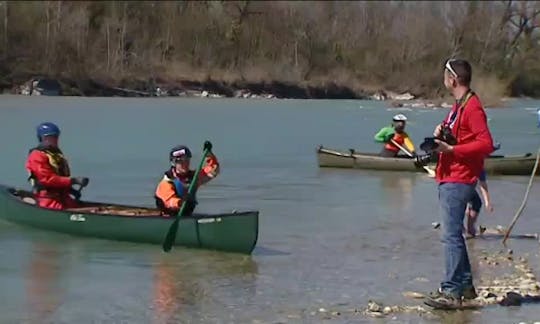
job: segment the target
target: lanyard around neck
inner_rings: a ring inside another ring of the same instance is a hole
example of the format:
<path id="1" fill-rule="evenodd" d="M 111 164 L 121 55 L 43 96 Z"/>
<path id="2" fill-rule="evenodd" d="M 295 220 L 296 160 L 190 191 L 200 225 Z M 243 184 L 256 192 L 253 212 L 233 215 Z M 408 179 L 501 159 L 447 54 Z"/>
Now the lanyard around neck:
<path id="1" fill-rule="evenodd" d="M 474 95 L 473 91 L 469 90 L 463 99 L 457 101 L 456 104 L 456 108 L 453 110 L 446 123 L 452 129 L 455 123 L 457 116 L 460 111 L 462 112 L 470 98 Z"/>

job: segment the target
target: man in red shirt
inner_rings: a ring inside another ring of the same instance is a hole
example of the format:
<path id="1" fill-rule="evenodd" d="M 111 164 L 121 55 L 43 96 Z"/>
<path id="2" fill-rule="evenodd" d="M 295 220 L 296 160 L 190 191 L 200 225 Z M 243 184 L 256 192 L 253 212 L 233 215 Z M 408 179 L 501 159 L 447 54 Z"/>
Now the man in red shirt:
<path id="1" fill-rule="evenodd" d="M 73 208 L 78 206 L 76 199 L 80 198 L 80 188 L 77 192 L 72 186 L 77 184 L 81 188 L 86 186 L 89 182 L 89 178 L 74 177 L 70 177 L 70 171 L 68 163 L 58 145 L 58 139 L 60 134 L 60 130 L 57 125 L 49 122 L 41 123 L 37 128 L 38 146 L 30 150 L 26 164 L 26 168 L 29 173 L 29 179 L 33 188 L 35 198 L 39 206 L 44 208 L 57 209 Z M 71 197 L 72 194 L 75 198 Z"/>
<path id="2" fill-rule="evenodd" d="M 474 196 L 476 184 L 483 169 L 484 160 L 493 150 L 493 141 L 487 123 L 486 114 L 478 97 L 470 88 L 472 70 L 470 65 L 466 60 L 453 59 L 446 62 L 444 70 L 444 85 L 452 94 L 456 101 L 446 119 L 435 128 L 434 134 L 437 145 L 435 149 L 438 154 L 438 161 L 436 171 L 436 180 L 438 184 L 439 198 L 443 229 L 442 240 L 445 258 L 445 277 L 439 289 L 435 292 L 430 294 L 424 303 L 437 308 L 460 307 L 462 298 L 473 299 L 477 296 L 475 291 L 467 249 L 463 235 L 463 221 L 467 204 Z"/>

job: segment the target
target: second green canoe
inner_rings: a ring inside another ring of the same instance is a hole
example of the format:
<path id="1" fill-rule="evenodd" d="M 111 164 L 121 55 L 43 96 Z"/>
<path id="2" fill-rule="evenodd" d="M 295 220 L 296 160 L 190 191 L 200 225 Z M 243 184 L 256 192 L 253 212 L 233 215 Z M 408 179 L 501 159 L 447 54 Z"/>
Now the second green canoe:
<path id="1" fill-rule="evenodd" d="M 375 170 L 398 171 L 425 172 L 422 168 L 415 165 L 415 160 L 405 157 L 392 158 L 382 157 L 377 154 L 369 153 L 362 153 L 351 150 L 335 150 L 326 148 L 319 146 L 316 150 L 319 167 L 345 168 L 366 169 Z M 493 155 L 485 159 L 484 168 L 488 174 L 507 175 L 530 175 L 534 166 L 536 157 L 529 153 L 522 155 L 507 156 L 499 155 Z M 429 168 L 434 168 L 436 164 L 429 164 Z M 540 167 L 537 173 L 540 174 Z"/>

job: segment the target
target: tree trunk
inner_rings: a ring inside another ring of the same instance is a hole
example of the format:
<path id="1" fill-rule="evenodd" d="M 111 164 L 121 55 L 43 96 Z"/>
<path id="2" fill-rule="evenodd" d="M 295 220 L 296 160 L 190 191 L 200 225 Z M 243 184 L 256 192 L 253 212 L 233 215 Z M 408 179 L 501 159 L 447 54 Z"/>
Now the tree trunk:
<path id="1" fill-rule="evenodd" d="M 4 1 L 3 3 L 4 15 L 4 50 L 4 59 L 6 59 L 8 54 L 8 1 Z"/>
<path id="2" fill-rule="evenodd" d="M 56 35 L 59 35 L 61 27 L 62 13 L 62 1 L 58 1 L 57 3 L 57 7 L 56 18 L 57 19 L 56 24 Z"/>
<path id="3" fill-rule="evenodd" d="M 50 24 L 51 26 L 50 12 L 49 8 L 50 6 L 50 2 L 46 0 L 45 4 L 46 22 L 46 42 L 45 47 L 46 67 L 47 73 L 51 72 L 50 71 Z"/>
<path id="4" fill-rule="evenodd" d="M 174 16 L 171 17 L 171 15 L 174 15 L 174 10 L 172 10 L 173 12 L 169 14 L 167 18 L 166 27 L 166 37 L 164 47 L 162 50 L 162 54 L 161 61 L 162 63 L 165 62 L 170 46 L 171 42 L 171 25 L 173 20 L 174 22 Z"/>
<path id="5" fill-rule="evenodd" d="M 58 51 L 58 46 L 62 46 L 60 42 L 60 40 L 63 38 L 59 35 L 61 35 L 61 31 L 62 9 L 62 1 L 58 1 L 56 4 L 56 23 L 54 35 L 53 42 L 52 56 L 54 57 L 56 62 L 56 58 Z"/>
<path id="6" fill-rule="evenodd" d="M 479 60 L 479 65 L 482 66 L 484 65 L 484 59 L 488 49 L 491 42 L 493 27 L 493 23 L 490 23 L 490 25 L 488 33 L 484 40 L 484 45 L 481 52 Z"/>
<path id="7" fill-rule="evenodd" d="M 107 18 L 106 27 L 106 34 L 107 52 L 107 69 L 106 67 L 107 72 L 110 72 L 110 33 L 110 23 L 108 19 Z"/>
<path id="8" fill-rule="evenodd" d="M 124 71 L 124 65 L 126 57 L 125 47 L 126 43 L 126 39 L 127 19 L 127 8 L 128 2 L 124 0 L 123 6 L 123 10 L 122 29 L 120 43 L 120 51 L 121 55 L 120 60 L 120 68 L 122 75 Z"/>
<path id="9" fill-rule="evenodd" d="M 298 42 L 296 39 L 294 46 L 294 56 L 295 68 L 298 68 Z"/>

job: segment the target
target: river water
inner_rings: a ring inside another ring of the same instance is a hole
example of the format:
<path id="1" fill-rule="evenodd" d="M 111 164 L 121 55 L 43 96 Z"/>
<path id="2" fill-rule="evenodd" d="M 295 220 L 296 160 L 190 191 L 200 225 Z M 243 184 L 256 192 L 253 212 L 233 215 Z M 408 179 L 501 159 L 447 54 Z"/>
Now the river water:
<path id="1" fill-rule="evenodd" d="M 370 298 L 389 304 L 420 305 L 420 301 L 402 297 L 404 290 L 427 291 L 437 287 L 443 273 L 443 258 L 439 235 L 430 223 L 439 221 L 436 184 L 424 174 L 326 169 L 317 167 L 316 146 L 375 152 L 381 148 L 372 139 L 377 129 L 388 124 L 395 113 L 405 113 L 409 119 L 407 130 L 417 145 L 447 113 L 446 109 L 393 110 L 384 102 L 345 100 L 259 100 L 150 98 L 146 99 L 0 96 L 1 183 L 27 187 L 24 164 L 28 149 L 36 145 L 35 126 L 42 121 L 55 121 L 62 128 L 61 147 L 69 159 L 73 174 L 90 177 L 90 185 L 84 191 L 84 199 L 152 206 L 155 186 L 168 166 L 168 149 L 177 144 L 186 144 L 193 150 L 195 162 L 200 157 L 204 140 L 211 140 L 222 167 L 221 175 L 198 192 L 200 212 L 256 209 L 260 211 L 259 240 L 252 256 L 177 248 L 167 254 L 158 246 L 82 238 L 30 229 L 0 222 L 0 323 L 216 323 L 423 322 L 434 321 L 414 314 L 396 314 L 383 320 L 374 320 L 352 310 L 365 308 Z M 535 153 L 540 143 L 535 113 L 540 101 L 515 100 L 507 102 L 509 108 L 486 110 L 494 138 L 502 144 L 499 154 Z M 528 176 L 494 177 L 488 178 L 495 209 L 493 214 L 482 213 L 479 223 L 491 226 L 508 225 L 524 197 Z M 435 321 L 463 323 L 504 323 L 540 320 L 540 305 L 526 305 L 518 308 L 491 307 L 478 312 L 440 313 Z M 526 209 L 514 229 L 514 233 L 540 233 L 539 202 L 540 186 L 534 185 Z M 470 253 L 477 278 L 484 276 L 477 263 L 480 252 L 504 250 L 499 240 L 469 240 Z M 539 243 L 534 240 L 509 240 L 515 254 L 528 256 L 535 269 L 539 269 Z M 340 311 L 340 315 L 318 312 L 321 308 Z"/>

